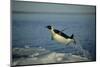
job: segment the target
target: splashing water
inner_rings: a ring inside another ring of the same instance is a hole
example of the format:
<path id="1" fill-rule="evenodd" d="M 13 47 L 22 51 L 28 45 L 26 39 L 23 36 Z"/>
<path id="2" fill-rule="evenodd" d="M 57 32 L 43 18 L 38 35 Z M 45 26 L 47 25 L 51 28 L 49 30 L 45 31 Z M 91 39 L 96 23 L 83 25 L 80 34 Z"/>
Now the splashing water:
<path id="1" fill-rule="evenodd" d="M 89 58 L 87 59 L 91 59 L 90 53 L 85 49 L 82 47 L 82 44 L 80 40 L 78 39 L 80 38 L 75 37 L 75 39 L 77 42 L 76 46 L 75 44 L 72 44 L 71 46 L 76 49 L 83 54 L 82 55 L 82 56 L 87 57 Z"/>

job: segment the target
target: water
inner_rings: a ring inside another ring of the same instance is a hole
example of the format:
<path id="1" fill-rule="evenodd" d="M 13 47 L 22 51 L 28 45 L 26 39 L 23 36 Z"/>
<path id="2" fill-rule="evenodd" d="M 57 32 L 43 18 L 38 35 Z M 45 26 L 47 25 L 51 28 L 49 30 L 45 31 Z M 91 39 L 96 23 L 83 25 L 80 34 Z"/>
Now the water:
<path id="1" fill-rule="evenodd" d="M 12 47 L 15 48 L 31 48 L 29 47 L 34 48 L 43 48 L 51 52 L 64 53 L 70 53 L 76 55 L 80 55 L 81 57 L 85 57 L 93 61 L 96 60 L 96 46 L 95 41 L 96 43 L 95 39 L 96 41 L 95 32 L 95 15 L 93 14 L 70 14 L 72 15 L 67 14 L 69 15 L 65 14 L 67 15 L 61 14 L 41 14 L 43 13 L 39 14 L 35 13 L 37 14 L 32 13 L 34 14 L 13 14 L 13 18 L 14 16 L 12 23 Z M 48 25 L 53 25 L 54 27 L 55 28 L 59 30 L 63 30 L 65 28 L 67 29 L 64 31 L 63 32 L 68 35 L 71 36 L 73 34 L 74 34 L 76 42 L 76 46 L 75 44 L 71 44 L 67 46 L 65 46 L 61 44 L 54 42 L 56 41 L 51 40 L 50 32 L 44 27 Z M 29 17 L 32 19 L 27 19 L 27 17 Z"/>

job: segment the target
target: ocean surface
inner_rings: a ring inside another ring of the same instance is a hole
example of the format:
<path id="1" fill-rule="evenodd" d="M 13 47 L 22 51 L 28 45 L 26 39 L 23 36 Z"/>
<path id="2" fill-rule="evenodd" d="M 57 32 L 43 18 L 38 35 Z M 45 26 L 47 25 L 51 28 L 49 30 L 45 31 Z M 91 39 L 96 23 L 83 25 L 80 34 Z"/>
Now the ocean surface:
<path id="1" fill-rule="evenodd" d="M 96 18 L 95 14 L 52 14 L 44 13 L 46 14 L 38 13 L 32 14 L 13 14 L 12 19 L 12 49 L 13 61 L 13 65 L 19 65 L 36 64 L 54 63 L 65 62 L 71 62 L 88 61 L 95 61 L 96 59 L 96 26 L 95 28 L 96 22 Z M 76 41 L 76 44 L 72 44 L 74 43 L 64 46 L 66 45 L 60 44 L 58 43 L 52 40 L 51 41 L 51 36 L 49 30 L 45 28 L 47 25 L 51 25 L 54 26 L 55 29 L 61 30 L 65 29 L 63 32 L 69 36 L 70 36 L 73 34 Z M 28 53 L 30 54 L 27 54 Z"/>

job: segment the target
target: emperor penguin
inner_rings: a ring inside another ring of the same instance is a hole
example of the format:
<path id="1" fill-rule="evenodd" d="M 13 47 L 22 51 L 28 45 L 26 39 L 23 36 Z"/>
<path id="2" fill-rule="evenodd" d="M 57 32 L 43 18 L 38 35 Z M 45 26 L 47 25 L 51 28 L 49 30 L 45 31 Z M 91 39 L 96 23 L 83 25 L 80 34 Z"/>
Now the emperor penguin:
<path id="1" fill-rule="evenodd" d="M 70 36 L 67 35 L 61 31 L 60 31 L 56 29 L 54 29 L 54 27 L 49 25 L 45 27 L 51 32 L 51 39 L 61 44 L 66 45 L 70 45 L 68 44 L 72 43 L 76 44 L 76 42 L 74 38 L 74 35 L 73 34 Z"/>

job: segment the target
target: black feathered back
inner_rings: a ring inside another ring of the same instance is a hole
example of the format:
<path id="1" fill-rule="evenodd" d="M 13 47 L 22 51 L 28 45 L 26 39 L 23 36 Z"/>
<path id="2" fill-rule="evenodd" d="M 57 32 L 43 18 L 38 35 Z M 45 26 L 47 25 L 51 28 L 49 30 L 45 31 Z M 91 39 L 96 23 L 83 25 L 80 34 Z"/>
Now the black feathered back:
<path id="1" fill-rule="evenodd" d="M 69 36 L 58 30 L 54 29 L 54 32 L 57 33 L 57 34 L 62 36 L 67 39 L 67 38 L 71 38 Z"/>

